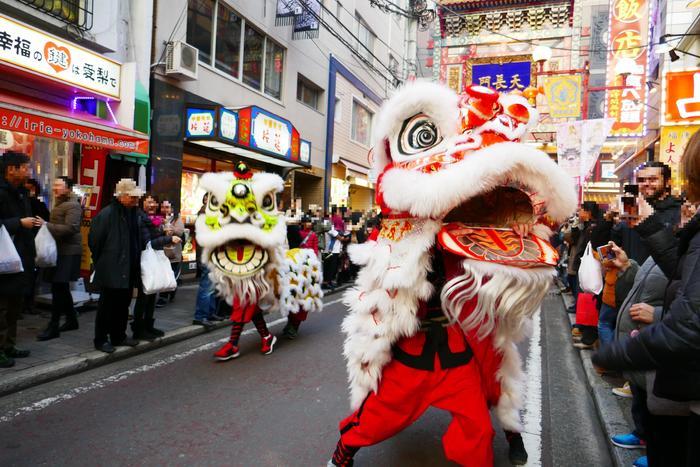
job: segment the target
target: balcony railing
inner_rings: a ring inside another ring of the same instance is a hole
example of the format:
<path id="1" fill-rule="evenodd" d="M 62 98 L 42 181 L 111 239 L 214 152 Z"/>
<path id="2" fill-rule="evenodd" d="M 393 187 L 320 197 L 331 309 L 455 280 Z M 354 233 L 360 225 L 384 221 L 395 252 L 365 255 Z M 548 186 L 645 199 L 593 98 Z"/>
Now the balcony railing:
<path id="1" fill-rule="evenodd" d="M 83 31 L 91 30 L 93 23 L 93 0 L 18 0 L 22 3 L 51 16 L 62 22 L 73 26 Z"/>

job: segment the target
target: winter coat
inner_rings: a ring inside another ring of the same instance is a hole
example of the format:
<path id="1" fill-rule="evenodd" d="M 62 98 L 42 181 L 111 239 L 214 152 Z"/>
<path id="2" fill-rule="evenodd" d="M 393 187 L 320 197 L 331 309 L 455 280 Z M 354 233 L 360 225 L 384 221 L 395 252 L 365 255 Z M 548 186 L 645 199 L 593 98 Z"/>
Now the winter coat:
<path id="1" fill-rule="evenodd" d="M 82 207 L 73 194 L 56 199 L 56 203 L 50 214 L 50 220 L 47 224 L 47 228 L 54 238 L 57 245 L 57 251 L 59 256 L 75 255 L 81 255 L 82 249 L 80 227 L 82 216 Z"/>
<path id="2" fill-rule="evenodd" d="M 184 233 L 185 227 L 180 215 L 176 218 L 169 221 L 174 236 L 180 237 L 183 242 L 177 243 L 178 244 L 172 243 L 162 247 L 165 253 L 172 263 L 178 263 L 182 262 L 182 248 L 184 240 Z M 162 232 L 165 224 L 160 227 Z"/>
<path id="3" fill-rule="evenodd" d="M 29 284 L 29 278 L 26 273 L 34 270 L 36 255 L 33 230 L 21 226 L 20 219 L 26 217 L 32 217 L 28 191 L 23 186 L 15 187 L 0 176 L 0 224 L 4 226 L 9 234 L 13 239 L 13 243 L 22 261 L 24 273 L 8 274 L 0 274 L 0 295 L 22 295 Z"/>
<path id="4" fill-rule="evenodd" d="M 678 401 L 700 401 L 700 216 L 696 216 L 674 237 L 656 212 L 636 228 L 645 240 L 655 261 L 667 277 L 671 279 L 665 295 L 665 303 L 661 321 L 647 327 L 634 337 L 625 338 L 601 349 L 593 358 L 594 363 L 607 369 L 632 370 L 658 370 L 653 393 L 658 396 Z M 676 289 L 671 302 L 669 291 Z"/>
<path id="5" fill-rule="evenodd" d="M 630 289 L 620 306 L 615 329 L 615 340 L 621 340 L 629 336 L 635 330 L 642 330 L 649 325 L 633 320 L 629 310 L 633 304 L 644 303 L 654 307 L 654 322 L 660 321 L 663 309 L 664 295 L 668 280 L 661 270 L 655 263 L 652 258 L 648 258 L 640 267 L 633 259 L 629 268 L 619 275 L 615 291 L 620 294 L 624 290 Z M 625 377 L 632 383 L 641 388 L 646 388 L 645 372 L 625 372 Z"/>
<path id="6" fill-rule="evenodd" d="M 139 258 L 135 259 L 136 263 L 132 265 L 132 259 L 130 247 L 129 228 L 127 217 L 129 211 L 115 199 L 111 204 L 106 207 L 92 220 L 88 240 L 95 272 L 93 283 L 103 288 L 125 289 L 133 287 L 140 282 L 140 265 Z M 152 224 L 147 215 L 138 209 L 133 207 L 138 234 L 137 245 L 140 251 L 144 250 L 149 241 L 154 249 L 162 249 L 164 245 L 172 243 L 172 237 L 161 234 Z M 136 277 L 131 276 L 136 273 Z"/>

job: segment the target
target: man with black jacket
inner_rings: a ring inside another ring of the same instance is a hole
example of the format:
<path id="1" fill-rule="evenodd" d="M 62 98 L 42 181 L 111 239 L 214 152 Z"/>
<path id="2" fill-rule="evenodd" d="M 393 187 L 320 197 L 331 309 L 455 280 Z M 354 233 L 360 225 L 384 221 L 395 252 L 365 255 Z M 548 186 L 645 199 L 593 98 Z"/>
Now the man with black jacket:
<path id="1" fill-rule="evenodd" d="M 29 351 L 15 348 L 16 339 L 17 319 L 23 307 L 24 293 L 30 286 L 29 271 L 33 271 L 35 258 L 34 236 L 32 229 L 43 224 L 43 220 L 32 216 L 28 193 L 24 185 L 30 174 L 30 158 L 22 153 L 6 152 L 0 160 L 0 223 L 13 239 L 13 243 L 22 262 L 23 272 L 0 275 L 0 367 L 8 368 L 14 365 L 14 358 L 29 357 Z"/>
<path id="2" fill-rule="evenodd" d="M 134 288 L 140 285 L 140 255 L 150 240 L 154 249 L 162 249 L 164 245 L 172 242 L 172 236 L 161 236 L 157 238 L 152 234 L 154 230 L 147 216 L 142 215 L 137 205 L 140 198 L 144 193 L 132 179 L 124 178 L 117 183 L 114 195 L 116 199 L 99 213 L 92 221 L 88 238 L 94 269 L 93 283 L 100 287 L 101 293 L 96 317 L 94 345 L 96 349 L 109 353 L 115 351 L 114 346 L 135 346 L 139 342 L 126 336 L 129 308 Z"/>

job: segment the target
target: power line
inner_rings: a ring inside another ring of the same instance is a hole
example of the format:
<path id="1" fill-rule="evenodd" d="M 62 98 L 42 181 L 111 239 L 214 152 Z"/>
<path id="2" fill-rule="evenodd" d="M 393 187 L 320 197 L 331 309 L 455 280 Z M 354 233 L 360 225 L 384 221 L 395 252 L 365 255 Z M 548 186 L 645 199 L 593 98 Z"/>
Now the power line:
<path id="1" fill-rule="evenodd" d="M 375 38 L 381 43 L 386 46 L 389 50 L 393 52 L 399 56 L 402 56 L 402 54 L 398 52 L 394 49 L 387 43 L 382 40 L 382 39 L 375 35 Z M 341 1 L 337 0 L 336 0 L 337 4 L 344 10 L 348 13 L 351 14 L 349 15 L 355 19 L 356 19 L 353 13 L 348 10 L 342 3 Z M 336 21 L 340 22 L 340 19 L 331 13 L 331 17 L 332 15 L 336 20 Z"/>
<path id="2" fill-rule="evenodd" d="M 318 5 L 338 22 L 357 43 L 365 49 L 369 54 L 373 58 L 383 66 L 389 73 L 392 78 L 390 79 L 371 62 L 360 53 L 352 44 L 333 28 L 303 0 L 299 5 L 325 28 L 337 39 L 350 50 L 352 54 L 356 56 L 361 61 L 371 70 L 382 76 L 388 82 L 394 83 L 403 81 L 395 76 L 392 70 L 379 59 L 364 43 L 341 22 L 319 1 Z M 289 7 L 289 0 L 286 2 Z"/>

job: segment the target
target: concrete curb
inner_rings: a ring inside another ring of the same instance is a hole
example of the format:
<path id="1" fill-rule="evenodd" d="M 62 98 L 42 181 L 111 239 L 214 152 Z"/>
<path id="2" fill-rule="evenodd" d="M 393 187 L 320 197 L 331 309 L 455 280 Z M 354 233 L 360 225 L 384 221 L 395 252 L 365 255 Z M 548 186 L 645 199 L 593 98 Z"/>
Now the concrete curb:
<path id="1" fill-rule="evenodd" d="M 136 347 L 116 347 L 115 353 L 107 354 L 97 350 L 93 350 L 29 368 L 0 380 L 0 397 L 68 376 L 147 352 L 230 326 L 230 321 L 215 322 L 209 329 L 198 325 L 187 325 L 169 332 L 151 342 L 141 341 Z M 324 291 L 324 297 L 336 295 L 350 287 L 350 283 L 329 291 Z M 279 317 L 278 313 L 272 316 Z"/>
<path id="2" fill-rule="evenodd" d="M 608 440 L 614 435 L 622 433 L 628 433 L 632 431 L 612 391 L 613 387 L 598 375 L 591 360 L 594 351 L 581 349 L 579 353 L 592 397 L 600 420 Z M 640 450 L 633 450 L 616 447 L 612 442 L 608 442 L 609 451 L 616 467 L 630 467 L 636 459 L 645 454 Z M 573 301 L 569 294 L 560 294 L 564 307 L 568 307 Z M 575 314 L 568 314 L 571 325 L 575 324 Z"/>

